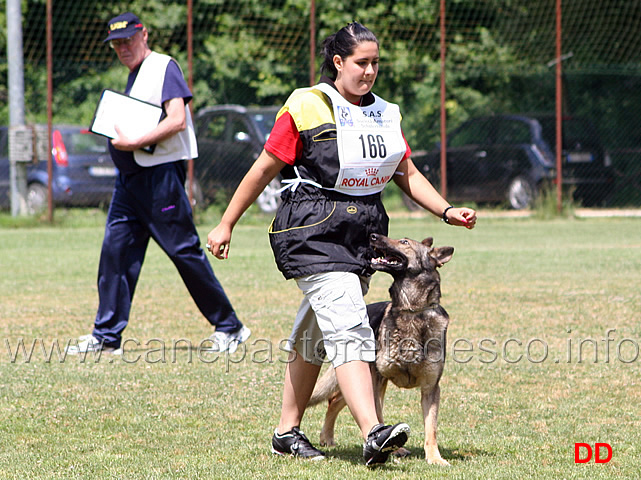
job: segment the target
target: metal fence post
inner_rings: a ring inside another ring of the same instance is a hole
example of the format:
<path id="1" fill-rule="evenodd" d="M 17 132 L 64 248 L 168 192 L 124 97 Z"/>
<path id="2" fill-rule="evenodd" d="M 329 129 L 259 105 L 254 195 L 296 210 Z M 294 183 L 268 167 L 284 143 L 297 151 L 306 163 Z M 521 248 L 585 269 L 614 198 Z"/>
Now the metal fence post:
<path id="1" fill-rule="evenodd" d="M 24 95 L 24 74 L 22 28 L 21 0 L 7 0 L 6 8 L 7 34 L 7 43 L 9 106 L 9 114 L 10 126 L 23 126 L 25 122 Z M 11 216 L 25 215 L 27 211 L 26 194 L 27 187 L 26 178 L 26 165 L 22 162 L 17 162 L 10 156 Z"/>

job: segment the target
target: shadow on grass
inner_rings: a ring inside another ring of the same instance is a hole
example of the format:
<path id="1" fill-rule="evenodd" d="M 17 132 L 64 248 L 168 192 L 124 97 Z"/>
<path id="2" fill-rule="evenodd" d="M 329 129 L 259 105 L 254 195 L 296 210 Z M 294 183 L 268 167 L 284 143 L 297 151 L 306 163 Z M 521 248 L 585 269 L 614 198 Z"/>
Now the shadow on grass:
<path id="1" fill-rule="evenodd" d="M 345 446 L 325 447 L 320 449 L 325 451 L 328 458 L 333 458 L 359 465 L 363 465 L 363 453 L 362 446 L 349 446 Z M 478 449 L 458 449 L 460 448 L 451 449 L 439 447 L 442 458 L 449 462 L 465 462 L 477 457 L 485 457 L 494 455 L 486 451 Z M 409 455 L 402 457 L 397 457 L 392 454 L 386 464 L 376 467 L 378 469 L 399 465 L 408 460 L 419 460 L 424 461 L 424 450 L 415 448 L 410 451 Z"/>
<path id="2" fill-rule="evenodd" d="M 478 449 L 474 449 L 456 448 L 452 449 L 446 448 L 439 446 L 439 449 L 443 458 L 449 462 L 453 461 L 457 461 L 465 462 L 477 457 L 483 457 L 494 456 L 495 454 L 489 452 L 484 450 Z M 423 457 L 423 452 L 421 451 L 419 456 Z"/>

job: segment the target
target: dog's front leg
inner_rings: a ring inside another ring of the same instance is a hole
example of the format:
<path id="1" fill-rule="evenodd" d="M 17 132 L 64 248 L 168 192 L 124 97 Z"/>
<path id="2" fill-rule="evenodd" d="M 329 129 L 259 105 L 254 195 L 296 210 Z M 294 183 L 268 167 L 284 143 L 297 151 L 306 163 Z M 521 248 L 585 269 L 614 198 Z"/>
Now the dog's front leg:
<path id="1" fill-rule="evenodd" d="M 346 405 L 344 398 L 339 389 L 331 395 L 328 400 L 328 406 L 323 427 L 320 434 L 320 446 L 334 446 L 335 444 L 334 434 L 335 430 L 335 424 L 337 417 L 340 412 Z"/>
<path id="2" fill-rule="evenodd" d="M 372 382 L 374 394 L 375 405 L 377 417 L 379 423 L 384 423 L 383 414 L 384 398 L 386 391 L 388 380 L 380 375 L 376 369 L 375 364 L 371 365 Z"/>
<path id="3" fill-rule="evenodd" d="M 451 464 L 442 458 L 438 448 L 436 435 L 437 431 L 438 412 L 440 400 L 440 388 L 438 384 L 433 387 L 429 386 L 423 387 L 421 393 L 421 402 L 424 420 L 425 436 L 424 451 L 425 449 L 425 457 L 428 463 L 446 466 Z"/>

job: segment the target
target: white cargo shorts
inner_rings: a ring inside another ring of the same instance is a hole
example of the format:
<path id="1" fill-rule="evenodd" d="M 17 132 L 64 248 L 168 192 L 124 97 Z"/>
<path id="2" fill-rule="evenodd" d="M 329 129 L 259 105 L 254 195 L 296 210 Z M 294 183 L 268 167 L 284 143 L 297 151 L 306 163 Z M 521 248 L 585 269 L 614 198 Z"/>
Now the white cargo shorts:
<path id="1" fill-rule="evenodd" d="M 375 340 L 373 331 L 369 324 L 364 295 L 368 292 L 370 277 L 362 277 L 354 273 L 338 272 L 330 272 L 297 278 L 296 281 L 304 296 L 299 308 L 286 350 L 290 351 L 294 350 L 303 357 L 306 362 L 318 365 L 328 361 L 335 367 L 356 360 L 371 362 L 375 361 Z"/>

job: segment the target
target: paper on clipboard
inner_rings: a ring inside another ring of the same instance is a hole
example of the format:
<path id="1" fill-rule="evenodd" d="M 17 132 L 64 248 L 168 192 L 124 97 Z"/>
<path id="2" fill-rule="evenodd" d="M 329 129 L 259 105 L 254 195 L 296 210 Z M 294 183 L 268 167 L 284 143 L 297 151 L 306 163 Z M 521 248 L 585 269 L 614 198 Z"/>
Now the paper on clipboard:
<path id="1" fill-rule="evenodd" d="M 119 127 L 127 137 L 136 138 L 147 133 L 157 126 L 162 117 L 162 108 L 152 104 L 106 88 L 102 94 L 89 130 L 94 133 L 105 136 L 112 139 L 116 137 L 115 124 Z"/>

